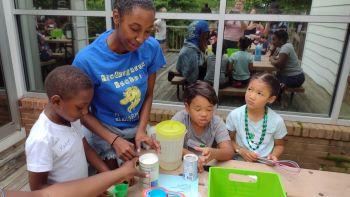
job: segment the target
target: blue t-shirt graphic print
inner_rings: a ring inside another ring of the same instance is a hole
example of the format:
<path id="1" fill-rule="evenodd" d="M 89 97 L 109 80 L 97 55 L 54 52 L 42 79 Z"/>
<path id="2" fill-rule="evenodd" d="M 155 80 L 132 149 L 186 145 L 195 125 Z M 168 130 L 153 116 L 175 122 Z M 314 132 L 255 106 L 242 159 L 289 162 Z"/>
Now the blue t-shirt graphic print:
<path id="1" fill-rule="evenodd" d="M 139 120 L 139 113 L 146 95 L 147 89 L 148 76 L 154 73 L 165 64 L 165 59 L 158 42 L 154 38 L 150 37 L 135 51 L 124 54 L 118 54 L 110 50 L 106 42 L 107 37 L 114 31 L 110 30 L 104 33 L 91 44 L 79 52 L 74 60 L 73 64 L 86 72 L 94 82 L 94 97 L 91 104 L 91 112 L 101 121 L 109 125 L 117 127 L 121 129 L 135 127 Z"/>

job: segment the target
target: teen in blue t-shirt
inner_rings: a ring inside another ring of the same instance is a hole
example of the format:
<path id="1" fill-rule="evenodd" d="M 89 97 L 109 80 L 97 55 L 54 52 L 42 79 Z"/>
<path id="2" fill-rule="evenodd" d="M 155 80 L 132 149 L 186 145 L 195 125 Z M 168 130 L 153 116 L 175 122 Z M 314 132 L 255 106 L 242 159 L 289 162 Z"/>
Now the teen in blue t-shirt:
<path id="1" fill-rule="evenodd" d="M 155 140 L 146 135 L 146 128 L 152 103 L 154 85 L 156 77 L 156 71 L 166 64 L 164 56 L 158 42 L 153 38 L 149 36 L 153 27 L 155 12 L 154 6 L 152 0 L 146 0 L 141 4 L 136 1 L 117 1 L 114 6 L 113 17 L 115 29 L 106 31 L 91 44 L 79 52 L 72 64 L 84 70 L 90 76 L 94 83 L 95 94 L 91 106 L 91 113 L 83 118 L 83 123 L 92 133 L 90 141 L 97 151 L 112 168 L 117 166 L 115 151 L 122 160 L 129 160 L 136 156 L 135 148 L 134 144 L 128 141 L 135 141 L 136 149 L 139 150 L 141 141 L 156 149 L 160 149 Z"/>

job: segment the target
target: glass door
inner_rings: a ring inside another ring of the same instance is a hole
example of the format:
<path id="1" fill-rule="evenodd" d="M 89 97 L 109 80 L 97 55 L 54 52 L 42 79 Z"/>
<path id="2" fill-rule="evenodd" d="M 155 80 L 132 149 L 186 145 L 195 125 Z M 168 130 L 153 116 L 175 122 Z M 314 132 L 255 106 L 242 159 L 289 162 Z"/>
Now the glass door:
<path id="1" fill-rule="evenodd" d="M 6 84 L 4 75 L 2 59 L 1 58 L 1 52 L 0 55 L 0 140 L 12 133 L 13 131 L 11 128 L 12 119 L 10 107 L 9 102 L 8 92 L 6 88 Z"/>

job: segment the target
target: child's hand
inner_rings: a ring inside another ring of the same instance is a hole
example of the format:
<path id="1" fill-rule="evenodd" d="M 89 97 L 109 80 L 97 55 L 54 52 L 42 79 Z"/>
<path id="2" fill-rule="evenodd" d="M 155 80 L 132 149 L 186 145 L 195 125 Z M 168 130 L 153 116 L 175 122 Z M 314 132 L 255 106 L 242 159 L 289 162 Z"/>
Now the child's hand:
<path id="1" fill-rule="evenodd" d="M 204 165 L 201 159 L 199 157 L 197 164 L 197 168 L 199 173 L 202 173 L 204 170 L 204 166 L 203 168 Z"/>
<path id="2" fill-rule="evenodd" d="M 269 154 L 271 155 L 268 155 L 267 159 L 274 161 L 278 161 L 278 159 L 275 155 Z"/>
<path id="3" fill-rule="evenodd" d="M 201 152 L 202 154 L 199 158 L 199 160 L 201 160 L 204 166 L 207 162 L 208 162 L 212 160 L 213 158 L 213 149 L 208 147 L 203 148 L 197 147 L 193 148 L 197 151 Z"/>
<path id="4" fill-rule="evenodd" d="M 135 176 L 139 177 L 144 178 L 148 177 L 149 175 L 140 171 L 136 169 L 136 162 L 138 161 L 138 157 L 137 157 L 125 162 L 121 167 L 123 169 L 122 171 L 126 170 L 125 171 L 127 175 L 128 176 L 124 178 L 127 180 L 128 180 L 134 177 Z"/>
<path id="5" fill-rule="evenodd" d="M 257 161 L 258 155 L 257 153 L 256 155 L 256 153 L 243 148 L 242 147 L 239 151 L 239 153 L 244 159 L 245 160 L 251 162 L 253 162 Z"/>

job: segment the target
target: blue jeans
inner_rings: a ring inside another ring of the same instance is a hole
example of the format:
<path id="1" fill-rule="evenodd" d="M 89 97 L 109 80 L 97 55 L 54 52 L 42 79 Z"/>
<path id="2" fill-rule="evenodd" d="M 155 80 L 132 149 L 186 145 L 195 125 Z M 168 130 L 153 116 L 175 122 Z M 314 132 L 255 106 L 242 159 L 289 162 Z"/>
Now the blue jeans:
<path id="1" fill-rule="evenodd" d="M 299 87 L 303 84 L 305 80 L 305 76 L 304 73 L 299 74 L 294 76 L 283 76 L 278 74 L 277 77 L 281 83 L 285 84 L 288 87 L 294 88 Z"/>
<path id="2" fill-rule="evenodd" d="M 88 142 L 101 157 L 103 160 L 116 159 L 117 159 L 117 156 L 114 149 L 113 149 L 109 143 L 96 134 L 84 127 L 83 132 L 85 137 Z M 114 133 L 131 142 L 134 143 L 134 141 L 136 133 L 138 126 L 137 126 L 133 128 L 119 129 L 119 128 L 108 125 L 101 123 L 107 128 Z"/>

